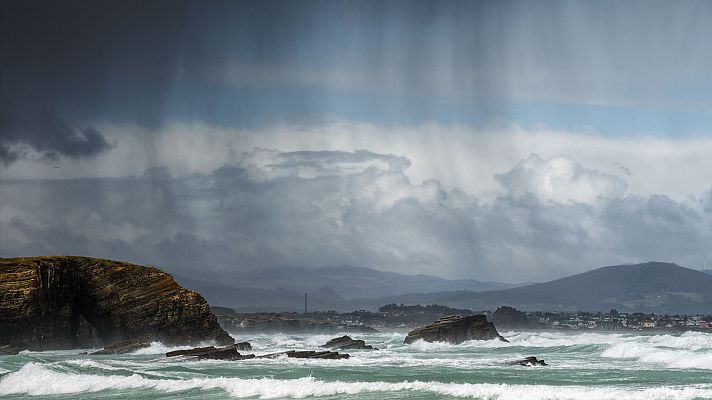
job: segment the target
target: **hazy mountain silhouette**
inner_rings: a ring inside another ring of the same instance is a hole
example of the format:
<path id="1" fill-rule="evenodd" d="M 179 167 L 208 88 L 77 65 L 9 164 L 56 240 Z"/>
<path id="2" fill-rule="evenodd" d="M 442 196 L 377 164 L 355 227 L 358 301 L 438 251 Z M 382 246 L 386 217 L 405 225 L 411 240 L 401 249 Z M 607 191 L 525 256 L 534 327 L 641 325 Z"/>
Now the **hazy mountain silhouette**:
<path id="1" fill-rule="evenodd" d="M 174 275 L 175 280 L 184 287 L 199 292 L 212 306 L 224 306 L 247 312 L 270 312 L 275 311 L 304 312 L 304 292 L 283 288 L 268 289 L 236 287 L 220 283 L 202 281 L 177 275 Z M 349 306 L 345 300 L 328 287 L 322 287 L 308 293 L 309 310 L 338 310 L 343 311 L 350 310 Z"/>
<path id="2" fill-rule="evenodd" d="M 500 305 L 511 305 L 517 308 L 527 310 L 587 310 L 596 311 L 616 308 L 620 311 L 633 311 L 667 313 L 712 313 L 712 275 L 679 266 L 675 264 L 658 262 L 650 262 L 641 264 L 610 266 L 544 283 L 533 284 L 510 289 L 475 293 L 466 291 L 408 295 L 385 298 L 375 302 L 383 301 L 403 303 L 435 303 L 473 309 L 493 309 Z"/>
<path id="3" fill-rule="evenodd" d="M 615 308 L 621 311 L 633 311 L 667 313 L 712 313 L 712 275 L 668 263 L 651 262 L 642 264 L 610 266 L 544 283 L 540 283 L 500 290 L 476 292 L 472 290 L 436 290 L 440 287 L 458 282 L 425 275 L 411 276 L 357 267 L 332 267 L 316 269 L 288 268 L 249 272 L 240 287 L 219 283 L 213 283 L 180 277 L 175 278 L 182 284 L 203 294 L 210 304 L 262 311 L 267 310 L 303 311 L 303 294 L 308 291 L 310 309 L 346 311 L 358 309 L 375 310 L 386 303 L 421 304 L 439 304 L 475 310 L 494 309 L 501 305 L 510 305 L 522 310 L 582 310 L 601 311 Z M 393 289 L 393 294 L 383 296 L 367 296 L 371 294 L 383 293 Z M 465 287 L 479 281 L 465 280 L 460 282 Z M 421 292 L 399 294 L 415 288 Z M 361 293 L 359 298 L 344 298 Z M 280 287 L 267 285 L 285 285 Z"/>
<path id="4" fill-rule="evenodd" d="M 272 289 L 281 288 L 301 292 L 312 292 L 324 287 L 329 287 L 339 296 L 346 298 L 374 298 L 413 293 L 465 290 L 474 291 L 495 290 L 515 287 L 516 285 L 494 282 L 483 282 L 471 279 L 463 280 L 453 280 L 427 275 L 408 275 L 377 270 L 372 268 L 348 266 L 330 266 L 318 268 L 296 267 L 287 267 L 265 268 L 236 272 L 234 276 L 221 277 L 220 283 L 235 287 L 257 289 Z M 206 279 L 190 277 L 201 281 Z"/>

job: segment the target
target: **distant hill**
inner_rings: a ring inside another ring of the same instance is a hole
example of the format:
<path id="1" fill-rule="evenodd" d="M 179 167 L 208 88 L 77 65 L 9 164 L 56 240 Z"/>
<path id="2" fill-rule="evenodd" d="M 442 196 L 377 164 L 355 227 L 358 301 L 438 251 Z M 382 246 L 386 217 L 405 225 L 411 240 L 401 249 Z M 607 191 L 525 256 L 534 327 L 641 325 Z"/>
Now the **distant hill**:
<path id="1" fill-rule="evenodd" d="M 407 295 L 380 299 L 372 302 L 423 303 L 434 303 L 477 310 L 482 309 L 494 309 L 501 305 L 510 305 L 522 310 L 586 310 L 597 311 L 615 308 L 621 311 L 634 311 L 664 313 L 712 313 L 712 275 L 679 266 L 671 263 L 650 262 L 641 264 L 602 267 L 588 272 L 544 283 L 534 284 L 510 289 L 475 293 L 467 291 Z"/>
<path id="2" fill-rule="evenodd" d="M 362 309 L 374 311 L 386 304 L 437 304 L 472 310 L 494 310 L 503 305 L 509 305 L 521 310 L 559 310 L 606 311 L 612 308 L 627 312 L 684 313 L 712 313 L 712 275 L 669 263 L 652 262 L 644 264 L 609 266 L 548 282 L 498 290 L 483 291 L 450 289 L 442 290 L 438 288 L 481 287 L 482 282 L 471 280 L 455 281 L 424 275 L 411 276 L 357 267 L 331 267 L 315 269 L 301 268 L 286 268 L 240 273 L 239 285 L 208 282 L 177 276 L 176 280 L 185 287 L 200 292 L 211 305 L 237 308 L 243 311 L 303 311 L 303 293 L 309 293 L 309 310 L 325 310 L 348 311 Z"/>
<path id="3" fill-rule="evenodd" d="M 348 266 L 331 266 L 318 268 L 296 267 L 286 267 L 266 268 L 235 272 L 234 276 L 225 276 L 220 278 L 220 284 L 243 288 L 272 290 L 279 288 L 299 292 L 313 292 L 325 287 L 330 288 L 337 295 L 346 299 L 357 298 L 377 298 L 412 293 L 421 293 L 445 291 L 468 290 L 473 292 L 511 288 L 517 285 L 494 282 L 483 282 L 471 279 L 459 280 L 446 279 L 429 275 L 408 275 L 377 270 L 372 268 Z M 185 277 L 194 279 L 205 280 L 204 278 Z"/>
<path id="4" fill-rule="evenodd" d="M 712 275 L 712 269 L 705 269 L 703 270 L 702 271 L 702 272 Z"/>
<path id="5" fill-rule="evenodd" d="M 239 288 L 225 284 L 203 281 L 176 275 L 174 275 L 175 280 L 185 288 L 196 291 L 202 295 L 211 306 L 221 306 L 234 308 L 242 312 L 303 312 L 304 302 L 304 292 L 281 288 L 271 289 L 247 288 L 243 287 Z M 308 302 L 310 310 L 326 310 L 351 311 L 350 305 L 329 287 L 322 287 L 308 293 Z"/>

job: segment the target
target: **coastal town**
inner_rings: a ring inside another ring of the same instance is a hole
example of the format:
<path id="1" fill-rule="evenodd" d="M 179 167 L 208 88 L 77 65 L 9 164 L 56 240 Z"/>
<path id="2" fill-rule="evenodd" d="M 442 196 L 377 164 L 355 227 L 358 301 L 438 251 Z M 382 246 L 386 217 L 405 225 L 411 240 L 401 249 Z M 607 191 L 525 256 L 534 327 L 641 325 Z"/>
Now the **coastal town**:
<path id="1" fill-rule="evenodd" d="M 311 331 L 368 331 L 372 329 L 384 331 L 414 328 L 446 316 L 483 314 L 500 329 L 534 330 L 644 331 L 668 331 L 672 332 L 693 331 L 712 331 L 712 315 L 660 315 L 649 313 L 635 313 L 619 312 L 614 309 L 604 312 L 583 312 L 520 311 L 508 306 L 503 306 L 494 311 L 488 310 L 475 311 L 464 309 L 457 309 L 439 305 L 403 305 L 390 304 L 380 307 L 377 312 L 362 310 L 345 313 L 339 313 L 335 311 L 314 311 L 306 313 L 240 313 L 227 308 L 215 307 L 213 309 L 222 325 L 231 330 L 288 330 Z"/>
<path id="2" fill-rule="evenodd" d="M 633 330 L 637 331 L 646 330 L 666 330 L 675 331 L 704 330 L 709 329 L 712 324 L 712 315 L 659 315 L 648 313 L 631 313 L 621 312 L 614 309 L 607 312 L 542 312 L 538 311 L 532 312 L 514 311 L 523 314 L 523 319 L 518 319 L 519 323 L 509 323 L 499 324 L 505 327 L 564 330 L 582 330 L 615 331 Z M 497 322 L 497 311 L 489 315 Z"/>

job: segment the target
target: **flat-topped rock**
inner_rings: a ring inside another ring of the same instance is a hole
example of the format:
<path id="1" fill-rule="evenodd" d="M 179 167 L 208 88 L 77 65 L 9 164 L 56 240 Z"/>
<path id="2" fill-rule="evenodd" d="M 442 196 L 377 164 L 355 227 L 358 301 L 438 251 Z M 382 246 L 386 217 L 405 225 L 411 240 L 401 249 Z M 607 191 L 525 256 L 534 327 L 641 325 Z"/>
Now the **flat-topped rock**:
<path id="1" fill-rule="evenodd" d="M 364 340 L 350 338 L 352 337 L 345 335 L 340 337 L 334 338 L 330 340 L 325 344 L 320 347 L 326 348 L 337 349 L 360 349 L 372 350 L 376 349 L 371 345 L 367 345 Z"/>
<path id="2" fill-rule="evenodd" d="M 195 348 L 191 349 L 171 351 L 166 353 L 166 357 L 172 357 L 185 356 L 194 357 L 198 359 L 230 360 L 239 360 L 243 359 L 254 358 L 254 355 L 243 355 L 238 352 L 234 345 L 233 346 L 221 347 L 217 348 L 213 346 Z"/>
<path id="3" fill-rule="evenodd" d="M 485 315 L 472 315 L 468 316 L 449 316 L 437 320 L 432 324 L 417 328 L 408 333 L 404 343 L 409 344 L 419 340 L 423 340 L 429 342 L 445 342 L 453 344 L 459 344 L 471 340 L 489 340 L 496 339 L 507 342 L 497 331 L 494 325 L 486 319 Z"/>
<path id="4" fill-rule="evenodd" d="M 27 349 L 37 351 L 107 346 L 126 341 L 160 342 L 167 345 L 181 345 L 204 342 L 214 342 L 219 345 L 230 345 L 235 342 L 218 324 L 207 303 L 201 295 L 177 285 L 171 275 L 152 267 L 147 267 L 121 262 L 85 257 L 65 257 L 0 258 L 0 343 L 21 350 Z"/>

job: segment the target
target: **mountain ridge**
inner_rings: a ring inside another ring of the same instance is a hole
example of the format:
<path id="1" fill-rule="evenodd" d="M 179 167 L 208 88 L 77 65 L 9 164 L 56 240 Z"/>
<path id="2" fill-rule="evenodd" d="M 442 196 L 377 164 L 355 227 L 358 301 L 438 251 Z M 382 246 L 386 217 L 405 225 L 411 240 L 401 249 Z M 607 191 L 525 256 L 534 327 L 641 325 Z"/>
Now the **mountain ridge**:
<path id="1" fill-rule="evenodd" d="M 510 305 L 522 310 L 603 311 L 615 308 L 622 312 L 627 311 L 683 313 L 712 313 L 712 275 L 670 263 L 650 262 L 648 263 L 607 266 L 546 282 L 490 291 L 453 290 L 393 294 L 388 296 L 347 298 L 340 292 L 340 287 L 332 285 L 316 286 L 310 290 L 302 291 L 286 288 L 274 288 L 270 289 L 234 287 L 229 286 L 219 295 L 214 292 L 209 283 L 203 282 L 204 287 L 195 287 L 193 282 L 184 282 L 182 277 L 175 276 L 181 283 L 204 294 L 212 305 L 262 310 L 303 311 L 303 293 L 309 293 L 309 310 L 348 311 L 362 309 L 375 311 L 382 305 L 391 303 L 416 304 L 437 304 L 474 310 L 495 309 L 502 305 Z M 234 293 L 241 293 L 237 299 Z M 261 299 L 259 304 L 254 299 Z"/>
<path id="2" fill-rule="evenodd" d="M 238 288 L 266 289 L 271 290 L 279 288 L 304 293 L 314 292 L 320 288 L 329 287 L 345 299 L 384 297 L 409 293 L 466 290 L 478 291 L 511 288 L 519 285 L 496 282 L 485 282 L 472 279 L 453 280 L 425 274 L 410 275 L 358 266 L 341 265 L 313 268 L 298 266 L 285 266 L 241 271 L 221 277 L 220 282 Z M 203 280 L 203 278 L 193 277 L 181 274 L 185 279 Z"/>
<path id="3" fill-rule="evenodd" d="M 500 305 L 511 305 L 524 310 L 564 310 L 601 311 L 616 307 L 620 311 L 661 312 L 712 312 L 712 276 L 702 272 L 670 263 L 656 262 L 608 266 L 542 283 L 495 291 L 473 292 L 466 291 L 433 293 L 422 295 L 396 296 L 396 302 L 407 302 L 411 301 L 430 302 L 456 307 L 468 307 L 474 309 L 493 309 Z"/>

